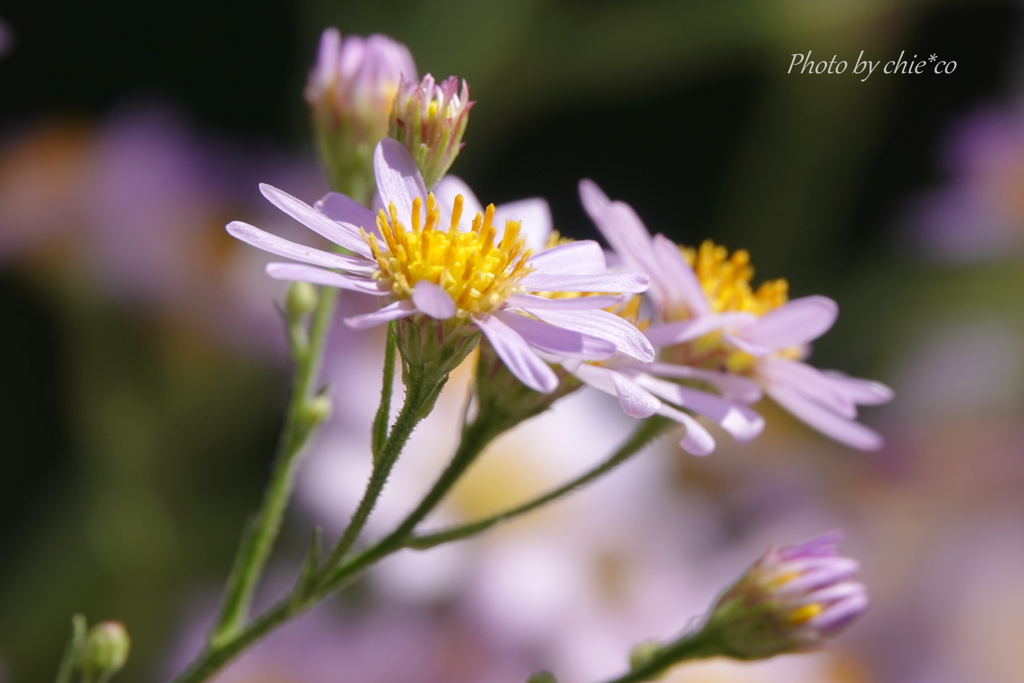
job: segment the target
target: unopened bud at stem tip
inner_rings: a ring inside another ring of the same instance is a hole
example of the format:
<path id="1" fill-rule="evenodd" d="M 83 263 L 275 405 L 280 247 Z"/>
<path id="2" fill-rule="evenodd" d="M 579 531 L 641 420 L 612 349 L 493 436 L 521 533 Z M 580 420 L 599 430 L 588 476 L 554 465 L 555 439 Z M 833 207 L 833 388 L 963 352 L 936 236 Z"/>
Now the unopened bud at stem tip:
<path id="1" fill-rule="evenodd" d="M 125 666 L 130 652 L 130 639 L 126 630 L 121 623 L 109 621 L 99 623 L 90 630 L 86 638 L 81 657 L 81 669 L 85 681 L 99 681 L 106 680 Z"/>
<path id="2" fill-rule="evenodd" d="M 311 312 L 317 306 L 318 296 L 316 289 L 312 284 L 300 281 L 295 281 L 289 287 L 286 296 L 285 305 L 288 316 L 294 319 Z"/>

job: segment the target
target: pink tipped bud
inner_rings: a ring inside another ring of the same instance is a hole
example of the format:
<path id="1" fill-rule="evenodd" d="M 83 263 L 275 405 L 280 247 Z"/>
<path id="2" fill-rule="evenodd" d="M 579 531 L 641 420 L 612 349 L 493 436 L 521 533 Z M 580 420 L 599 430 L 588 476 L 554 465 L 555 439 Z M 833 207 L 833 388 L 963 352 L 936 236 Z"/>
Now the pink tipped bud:
<path id="1" fill-rule="evenodd" d="M 716 642 L 722 654 L 739 659 L 761 659 L 784 653 L 801 652 L 816 649 L 841 631 L 866 610 L 868 602 L 865 586 L 852 580 L 859 566 L 856 561 L 839 556 L 836 545 L 842 536 L 841 532 L 832 532 L 798 545 L 775 550 L 771 549 L 719 598 L 704 627 L 705 635 Z"/>
<path id="2" fill-rule="evenodd" d="M 391 110 L 402 79 L 416 79 L 417 72 L 412 56 L 405 46 L 385 36 L 377 34 L 364 38 L 357 36 L 342 37 L 337 29 L 329 28 L 322 34 L 316 63 L 308 78 L 305 96 L 311 107 L 321 156 L 335 189 L 364 202 L 373 191 L 372 153 L 378 141 L 387 134 Z"/>
<path id="3" fill-rule="evenodd" d="M 469 112 L 474 102 L 469 101 L 468 85 L 463 80 L 460 89 L 458 78 L 451 76 L 438 85 L 429 73 L 420 82 L 407 78 L 403 78 L 390 119 L 389 135 L 405 145 L 415 160 L 428 189 L 433 187 L 445 175 L 463 146 L 462 139 L 468 122 Z"/>

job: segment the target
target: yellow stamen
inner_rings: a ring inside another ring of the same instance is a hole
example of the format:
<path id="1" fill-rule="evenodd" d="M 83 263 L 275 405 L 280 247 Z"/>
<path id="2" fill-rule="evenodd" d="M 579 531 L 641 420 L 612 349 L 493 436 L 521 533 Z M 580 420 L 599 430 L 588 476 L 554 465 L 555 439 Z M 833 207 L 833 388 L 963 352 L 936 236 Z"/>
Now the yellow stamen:
<path id="1" fill-rule="evenodd" d="M 755 292 L 750 285 L 754 272 L 747 250 L 737 250 L 730 256 L 726 248 L 707 240 L 696 249 L 682 248 L 682 253 L 693 268 L 714 312 L 748 312 L 760 316 L 788 301 L 788 283 L 784 278 L 765 282 Z"/>
<path id="2" fill-rule="evenodd" d="M 520 233 L 520 222 L 507 220 L 501 242 L 495 246 L 494 205 L 489 205 L 483 214 L 477 212 L 468 231 L 459 230 L 459 224 L 463 208 L 463 196 L 457 195 L 453 203 L 451 222 L 447 231 L 439 231 L 440 210 L 432 193 L 424 202 L 418 198 L 413 201 L 409 231 L 399 220 L 394 204 L 379 212 L 376 225 L 381 237 L 362 231 L 380 270 L 374 277 L 386 283 L 400 299 L 410 299 L 415 283 L 425 280 L 442 287 L 456 302 L 459 317 L 493 311 L 511 295 L 521 290 L 520 280 L 532 270 L 525 264 L 531 256 Z"/>
<path id="3" fill-rule="evenodd" d="M 793 611 L 789 614 L 788 619 L 791 623 L 796 625 L 804 623 L 823 612 L 825 608 L 819 603 L 813 603 L 803 606 Z"/>

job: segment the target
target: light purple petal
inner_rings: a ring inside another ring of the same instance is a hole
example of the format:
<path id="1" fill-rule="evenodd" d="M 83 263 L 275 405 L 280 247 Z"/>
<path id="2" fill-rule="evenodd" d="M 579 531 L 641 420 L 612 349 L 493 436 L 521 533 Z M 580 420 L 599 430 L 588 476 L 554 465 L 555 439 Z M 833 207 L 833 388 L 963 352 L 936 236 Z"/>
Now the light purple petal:
<path id="1" fill-rule="evenodd" d="M 831 569 L 810 573 L 795 580 L 790 583 L 802 582 L 805 591 L 810 591 L 806 596 L 799 600 L 798 604 L 827 603 L 833 603 L 863 592 L 863 586 L 847 580 L 854 575 L 859 567 L 858 563 L 852 560 L 847 561 L 852 565 L 852 569 L 837 566 Z M 789 588 L 788 584 L 784 587 Z"/>
<path id="2" fill-rule="evenodd" d="M 612 342 L 583 334 L 511 312 L 504 311 L 493 314 L 514 330 L 535 350 L 561 357 L 565 356 L 589 360 L 604 360 L 614 356 L 618 350 Z"/>
<path id="3" fill-rule="evenodd" d="M 429 281 L 421 280 L 415 284 L 412 296 L 413 302 L 418 310 L 435 319 L 445 320 L 454 316 L 457 310 L 454 300 L 443 288 Z"/>
<path id="4" fill-rule="evenodd" d="M 660 233 L 653 238 L 653 250 L 660 274 L 666 280 L 658 283 L 664 290 L 666 298 L 674 304 L 681 303 L 695 316 L 704 316 L 710 313 L 710 305 L 695 273 L 680 251 L 677 245 Z"/>
<path id="5" fill-rule="evenodd" d="M 758 319 L 753 314 L 741 312 L 733 313 L 711 314 L 701 317 L 655 325 L 649 328 L 646 332 L 648 339 L 658 348 L 675 345 L 696 339 L 709 333 L 723 328 L 753 324 Z"/>
<path id="6" fill-rule="evenodd" d="M 591 214 L 592 219 L 613 250 L 622 258 L 624 263 L 632 270 L 636 270 L 650 274 L 657 282 L 664 282 L 665 278 L 661 274 L 654 257 L 652 239 L 646 227 L 630 206 L 621 202 L 612 202 L 596 215 Z"/>
<path id="7" fill-rule="evenodd" d="M 495 316 L 486 315 L 473 318 L 474 322 L 478 325 L 510 372 L 529 388 L 542 393 L 550 393 L 558 387 L 559 381 L 551 367 L 531 350 L 527 342 L 516 332 Z"/>
<path id="8" fill-rule="evenodd" d="M 891 400 L 894 395 L 892 389 L 880 382 L 858 378 L 851 377 L 840 372 L 831 370 L 826 370 L 822 373 L 838 385 L 841 391 L 845 393 L 851 400 L 858 404 L 873 405 L 885 403 Z"/>
<path id="9" fill-rule="evenodd" d="M 641 273 L 558 274 L 548 274 L 536 272 L 527 275 L 522 281 L 522 285 L 529 291 L 562 292 L 640 293 L 646 291 L 650 284 L 650 277 Z"/>
<path id="10" fill-rule="evenodd" d="M 853 401 L 843 390 L 843 386 L 806 363 L 780 358 L 762 358 L 757 367 L 757 373 L 768 385 L 786 387 L 846 418 L 853 419 L 857 414 L 856 406 Z"/>
<path id="11" fill-rule="evenodd" d="M 833 558 L 839 555 L 838 545 L 846 535 L 840 528 L 819 535 L 804 542 L 796 545 L 781 548 L 777 554 L 780 559 L 785 560 L 812 558 Z"/>
<path id="12" fill-rule="evenodd" d="M 537 253 L 546 247 L 553 223 L 549 206 L 545 200 L 538 198 L 530 198 L 496 206 L 495 210 L 494 221 L 499 237 L 504 234 L 504 229 L 507 220 L 519 221 L 521 225 L 521 232 L 526 242 L 527 247 Z"/>
<path id="13" fill-rule="evenodd" d="M 658 379 L 638 372 L 634 377 L 636 383 L 655 394 L 680 406 L 706 416 L 718 423 L 738 441 L 746 442 L 755 438 L 762 432 L 765 425 L 763 417 L 746 406 L 728 401 L 720 397 L 699 390 Z"/>
<path id="14" fill-rule="evenodd" d="M 314 204 L 314 208 L 333 220 L 362 228 L 370 232 L 374 230 L 376 221 L 375 213 L 350 197 L 337 192 L 329 192 Z"/>
<path id="15" fill-rule="evenodd" d="M 833 325 L 838 314 L 838 305 L 829 298 L 821 296 L 811 296 L 793 300 L 761 316 L 756 322 L 736 333 L 744 342 L 772 351 L 801 346 L 819 337 Z"/>
<path id="16" fill-rule="evenodd" d="M 612 372 L 612 378 L 620 404 L 627 415 L 637 418 L 645 418 L 655 414 L 661 407 L 661 402 L 653 395 L 619 373 Z"/>
<path id="17" fill-rule="evenodd" d="M 273 254 L 324 267 L 341 269 L 353 273 L 370 276 L 378 267 L 369 261 L 315 249 L 294 243 L 240 221 L 233 221 L 226 226 L 227 231 L 236 238 L 246 243 Z"/>
<path id="18" fill-rule="evenodd" d="M 624 300 L 624 296 L 614 296 L 608 295 L 555 299 L 529 294 L 516 294 L 508 297 L 506 304 L 511 307 L 527 309 L 537 308 L 542 309 L 569 310 L 581 310 L 604 309 L 620 304 Z"/>
<path id="19" fill-rule="evenodd" d="M 336 287 L 379 296 L 387 294 L 387 290 L 382 289 L 378 281 L 344 275 L 312 266 L 290 263 L 271 263 L 266 266 L 266 273 L 277 280 L 302 281 L 320 285 Z"/>
<path id="20" fill-rule="evenodd" d="M 711 385 L 718 390 L 724 398 L 731 400 L 737 400 L 750 405 L 760 400 L 762 393 L 761 387 L 755 382 L 744 377 L 724 372 L 719 372 L 660 362 L 652 363 L 637 363 L 630 366 L 635 369 L 655 375 L 673 378 L 698 380 Z"/>
<path id="21" fill-rule="evenodd" d="M 599 244 L 591 240 L 572 242 L 554 247 L 536 254 L 528 261 L 528 265 L 533 268 L 538 274 L 549 275 L 572 275 L 603 274 L 607 269 L 604 253 Z"/>
<path id="22" fill-rule="evenodd" d="M 883 440 L 876 432 L 856 422 L 843 417 L 808 399 L 788 387 L 771 387 L 767 391 L 774 400 L 799 419 L 830 437 L 857 449 L 866 450 L 878 450 L 883 444 Z"/>
<path id="23" fill-rule="evenodd" d="M 651 416 L 661 408 L 661 402 L 655 397 L 613 369 L 600 366 L 583 364 L 569 370 L 577 377 L 585 383 L 605 393 L 617 397 L 624 412 L 632 417 L 643 418 Z"/>
<path id="24" fill-rule="evenodd" d="M 374 155 L 374 167 L 378 191 L 386 210 L 392 202 L 396 208 L 399 219 L 404 222 L 410 220 L 414 198 L 426 199 L 427 192 L 416 164 L 410 153 L 401 143 L 391 138 L 383 138 L 377 145 Z"/>
<path id="25" fill-rule="evenodd" d="M 262 194 L 278 208 L 312 230 L 334 243 L 365 256 L 370 254 L 369 248 L 365 241 L 352 226 L 346 226 L 331 219 L 295 197 L 275 187 L 265 184 L 260 184 L 259 188 Z"/>
<path id="26" fill-rule="evenodd" d="M 400 300 L 387 305 L 374 312 L 345 318 L 344 323 L 352 329 L 361 330 L 371 328 L 394 320 L 410 316 L 416 312 L 416 307 L 411 300 Z"/>
<path id="27" fill-rule="evenodd" d="M 464 224 L 468 227 L 477 213 L 483 213 L 484 209 L 470 187 L 461 179 L 452 175 L 447 175 L 438 182 L 433 190 L 440 212 L 442 229 L 447 229 L 451 222 L 451 214 L 455 197 L 461 194 L 463 198 L 463 205 L 462 218 L 460 222 L 460 227 Z M 503 229 L 503 223 L 499 225 L 495 220 L 496 227 Z"/>
<path id="28" fill-rule="evenodd" d="M 587 212 L 592 218 L 600 213 L 610 204 L 610 200 L 594 181 L 587 179 L 583 179 L 579 182 L 578 189 L 581 202 Z"/>
<path id="29" fill-rule="evenodd" d="M 851 622 L 865 612 L 869 604 L 867 593 L 863 590 L 829 607 L 824 611 L 808 621 L 807 626 L 832 634 L 844 628 Z"/>
<path id="30" fill-rule="evenodd" d="M 670 418 L 686 426 L 686 434 L 680 442 L 681 448 L 688 453 L 698 456 L 704 456 L 713 452 L 715 448 L 715 441 L 709 432 L 693 418 L 685 413 L 663 403 L 658 412 L 662 415 Z"/>
<path id="31" fill-rule="evenodd" d="M 539 309 L 530 309 L 530 313 L 546 322 L 595 337 L 611 341 L 623 353 L 639 360 L 650 361 L 654 359 L 654 349 L 640 331 L 630 323 L 615 315 L 602 310 L 574 311 Z"/>

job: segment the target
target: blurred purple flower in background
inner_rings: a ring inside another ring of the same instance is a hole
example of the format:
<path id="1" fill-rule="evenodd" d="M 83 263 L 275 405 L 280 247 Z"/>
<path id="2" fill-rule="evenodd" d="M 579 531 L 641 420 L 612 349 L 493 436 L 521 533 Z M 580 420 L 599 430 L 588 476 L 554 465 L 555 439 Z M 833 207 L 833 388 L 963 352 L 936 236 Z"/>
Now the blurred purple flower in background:
<path id="1" fill-rule="evenodd" d="M 0 57 L 2 57 L 8 53 L 13 47 L 14 43 L 14 35 L 9 25 L 0 17 Z"/>
<path id="2" fill-rule="evenodd" d="M 125 304 L 152 308 L 201 329 L 234 348 L 284 355 L 278 314 L 267 304 L 285 288 L 258 275 L 258 265 L 267 261 L 247 249 L 238 249 L 222 234 L 224 217 L 241 212 L 256 219 L 266 211 L 254 186 L 258 175 L 318 194 L 325 188 L 316 165 L 272 152 L 240 152 L 221 143 L 198 137 L 175 109 L 161 106 L 131 106 L 123 108 L 94 130 L 80 125 L 48 123 L 19 132 L 0 146 L 0 264 L 39 263 Z M 291 225 L 274 226 L 287 235 Z"/>
<path id="3" fill-rule="evenodd" d="M 934 258 L 950 262 L 967 262 L 1006 257 L 1019 253 L 1024 245 L 1024 101 L 1001 107 L 991 106 L 978 111 L 950 130 L 943 152 L 943 167 L 951 178 L 947 186 L 929 193 L 913 203 L 910 212 L 910 223 L 915 235 Z"/>

